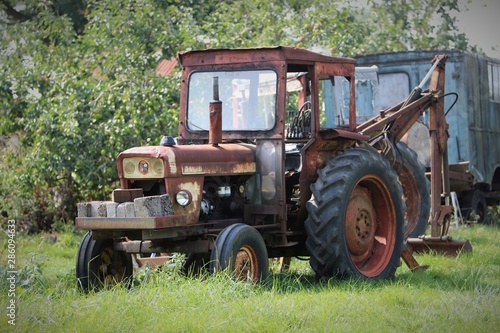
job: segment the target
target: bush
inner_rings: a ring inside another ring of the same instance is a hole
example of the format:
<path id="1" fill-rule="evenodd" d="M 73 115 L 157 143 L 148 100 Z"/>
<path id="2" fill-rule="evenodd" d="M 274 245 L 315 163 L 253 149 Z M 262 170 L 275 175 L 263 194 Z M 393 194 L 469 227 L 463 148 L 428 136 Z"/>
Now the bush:
<path id="1" fill-rule="evenodd" d="M 99 200 L 108 199 L 112 190 L 119 186 L 115 162 L 116 156 L 123 150 L 133 146 L 158 144 L 164 134 L 176 135 L 179 89 L 179 76 L 159 77 L 155 74 L 155 68 L 163 55 L 171 58 L 174 34 L 166 34 L 165 38 L 157 38 L 161 29 L 164 33 L 170 16 L 151 15 L 154 10 L 148 2 L 124 7 L 116 4 L 103 8 L 95 6 L 87 24 L 85 34 L 77 37 L 68 18 L 64 16 L 53 16 L 51 20 L 31 21 L 25 25 L 4 25 L 6 38 L 2 40 L 0 75 L 0 111 L 4 120 L 0 125 L 0 213 L 12 219 L 29 221 L 41 229 L 49 228 L 55 221 L 71 221 L 75 216 L 77 202 L 84 200 Z M 117 37 L 122 43 L 115 43 Z M 44 10 L 42 17 L 48 15 Z M 180 11 L 172 15 L 181 15 Z"/>

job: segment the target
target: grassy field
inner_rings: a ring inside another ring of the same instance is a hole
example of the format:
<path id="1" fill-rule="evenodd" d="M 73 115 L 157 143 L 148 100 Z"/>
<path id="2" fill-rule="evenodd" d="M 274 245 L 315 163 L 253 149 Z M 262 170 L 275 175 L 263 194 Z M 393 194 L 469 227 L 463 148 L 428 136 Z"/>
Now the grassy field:
<path id="1" fill-rule="evenodd" d="M 77 290 L 74 274 L 75 256 L 82 233 L 67 227 L 55 234 L 16 235 L 16 268 L 19 275 L 16 290 L 16 326 L 9 325 L 7 313 L 9 286 L 7 282 L 7 238 L 4 232 L 0 237 L 0 276 L 1 310 L 0 332 L 112 332 L 123 331 L 146 332 L 422 332 L 500 332 L 500 227 L 494 226 L 473 225 L 449 232 L 455 239 L 468 239 L 472 244 L 474 253 L 455 257 L 445 257 L 437 255 L 418 255 L 416 260 L 431 267 L 425 272 L 411 273 L 404 264 L 398 269 L 395 280 L 372 283 L 348 280 L 316 280 L 307 262 L 293 259 L 290 272 L 280 273 L 274 266 L 269 280 L 261 286 L 236 283 L 223 274 L 195 278 L 181 276 L 178 261 L 160 271 L 142 269 L 136 274 L 133 287 L 129 289 L 118 287 L 96 293 L 84 294 Z"/>

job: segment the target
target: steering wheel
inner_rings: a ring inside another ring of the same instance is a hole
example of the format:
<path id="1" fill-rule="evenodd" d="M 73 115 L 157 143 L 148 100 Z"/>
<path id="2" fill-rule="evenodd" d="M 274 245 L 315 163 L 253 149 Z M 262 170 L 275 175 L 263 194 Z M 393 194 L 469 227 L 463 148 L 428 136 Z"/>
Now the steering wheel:
<path id="1" fill-rule="evenodd" d="M 305 101 L 299 109 L 299 117 L 301 113 L 307 109 L 311 109 L 311 102 L 309 101 Z"/>

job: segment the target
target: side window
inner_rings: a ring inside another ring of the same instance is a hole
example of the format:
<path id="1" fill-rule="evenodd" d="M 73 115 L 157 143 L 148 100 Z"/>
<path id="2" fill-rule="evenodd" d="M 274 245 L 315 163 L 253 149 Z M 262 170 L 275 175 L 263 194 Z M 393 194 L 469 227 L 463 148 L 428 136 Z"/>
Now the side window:
<path id="1" fill-rule="evenodd" d="M 347 126 L 349 123 L 350 97 L 351 89 L 350 81 L 344 77 L 339 76 L 337 77 L 332 77 L 322 80 L 320 84 L 320 95 L 321 124 L 322 128 L 333 128 L 339 126 Z M 378 94 L 378 85 L 377 66 L 371 67 L 357 67 L 355 74 L 356 104 L 356 123 L 360 124 L 372 118 L 380 110 L 375 110 L 374 105 L 374 99 L 376 94 Z"/>
<path id="2" fill-rule="evenodd" d="M 489 97 L 492 102 L 495 102 L 500 103 L 500 65 L 492 63 L 488 63 L 489 88 Z"/>
<path id="3" fill-rule="evenodd" d="M 349 122 L 350 94 L 350 83 L 347 78 L 339 76 L 329 77 L 321 79 L 319 83 L 319 99 L 320 121 L 320 128 L 334 128 L 338 126 L 347 126 Z"/>

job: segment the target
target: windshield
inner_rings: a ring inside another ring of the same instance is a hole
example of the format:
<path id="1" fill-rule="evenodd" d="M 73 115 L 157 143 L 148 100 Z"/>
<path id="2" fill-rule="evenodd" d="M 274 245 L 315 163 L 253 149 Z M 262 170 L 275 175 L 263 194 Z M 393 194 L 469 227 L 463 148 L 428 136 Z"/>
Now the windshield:
<path id="1" fill-rule="evenodd" d="M 275 123 L 277 84 L 277 74 L 271 70 L 251 70 L 247 71 L 228 71 L 194 72 L 190 75 L 189 82 L 187 118 L 187 127 L 194 131 L 209 131 L 209 103 L 213 98 L 213 92 L 212 77 L 218 77 L 219 87 L 219 98 L 222 103 L 222 130 L 227 131 L 244 131 L 269 130 L 273 128 Z"/>

